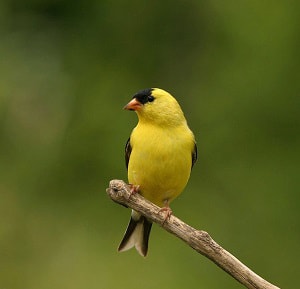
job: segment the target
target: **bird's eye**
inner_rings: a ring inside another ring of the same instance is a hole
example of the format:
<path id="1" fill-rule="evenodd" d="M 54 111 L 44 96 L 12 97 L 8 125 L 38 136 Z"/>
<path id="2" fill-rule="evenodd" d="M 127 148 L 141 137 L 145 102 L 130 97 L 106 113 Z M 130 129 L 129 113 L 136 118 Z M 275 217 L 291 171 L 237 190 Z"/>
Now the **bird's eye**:
<path id="1" fill-rule="evenodd" d="M 144 105 L 145 104 L 149 102 L 153 102 L 155 98 L 151 94 L 153 89 L 149 88 L 150 89 L 146 89 L 139 92 L 134 95 L 133 98 L 137 99 L 140 103 Z"/>
<path id="2" fill-rule="evenodd" d="M 151 95 L 149 95 L 148 98 L 148 102 L 153 102 L 154 101 L 154 97 Z"/>

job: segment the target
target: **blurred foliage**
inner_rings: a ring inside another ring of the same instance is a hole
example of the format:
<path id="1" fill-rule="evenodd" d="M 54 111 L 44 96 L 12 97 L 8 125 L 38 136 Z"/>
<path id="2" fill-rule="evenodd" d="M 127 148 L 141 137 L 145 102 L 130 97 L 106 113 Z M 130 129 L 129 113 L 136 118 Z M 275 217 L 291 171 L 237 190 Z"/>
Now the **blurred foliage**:
<path id="1" fill-rule="evenodd" d="M 161 87 L 171 92 L 180 102 L 198 141 L 199 159 L 185 192 L 171 206 L 176 215 L 197 228 L 206 230 L 222 245 L 264 278 L 284 288 L 295 288 L 300 253 L 299 166 L 299 3 L 295 1 L 168 1 L 131 1 L 3 0 L 0 4 L 1 65 L 0 98 L 0 289 L 91 288 L 242 288 L 239 284 L 205 258 L 197 254 L 155 225 L 150 242 L 150 255 L 144 260 L 134 250 L 118 255 L 116 248 L 126 227 L 130 212 L 110 202 L 105 193 L 109 180 L 115 178 L 127 179 L 124 161 L 124 145 L 137 120 L 134 114 L 121 110 L 136 91 L 148 87 Z"/>

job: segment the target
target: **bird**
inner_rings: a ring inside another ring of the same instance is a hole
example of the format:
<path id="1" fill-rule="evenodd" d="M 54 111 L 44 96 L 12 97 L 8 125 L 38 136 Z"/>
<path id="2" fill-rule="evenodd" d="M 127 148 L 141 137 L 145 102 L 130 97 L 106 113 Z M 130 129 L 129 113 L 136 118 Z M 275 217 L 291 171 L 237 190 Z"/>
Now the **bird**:
<path id="1" fill-rule="evenodd" d="M 136 93 L 124 109 L 137 112 L 138 122 L 127 141 L 125 148 L 125 158 L 128 175 L 128 180 L 133 192 L 137 191 L 145 198 L 168 212 L 166 218 L 169 218 L 172 212 L 169 205 L 184 189 L 189 179 L 192 168 L 197 159 L 197 146 L 193 132 L 189 128 L 183 112 L 177 100 L 168 92 L 159 88 L 147 88 Z M 135 247 L 138 253 L 144 257 L 147 255 L 149 237 L 152 225 L 152 222 L 138 212 L 132 210 L 131 217 L 123 238 L 118 248 L 119 253 Z"/>

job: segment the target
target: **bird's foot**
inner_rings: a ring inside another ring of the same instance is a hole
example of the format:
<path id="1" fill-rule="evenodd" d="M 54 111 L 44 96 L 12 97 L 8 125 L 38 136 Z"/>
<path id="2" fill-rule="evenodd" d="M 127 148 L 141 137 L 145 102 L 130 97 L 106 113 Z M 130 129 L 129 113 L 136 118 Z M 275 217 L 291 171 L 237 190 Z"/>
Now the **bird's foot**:
<path id="1" fill-rule="evenodd" d="M 166 206 L 161 208 L 159 211 L 160 212 L 165 212 L 165 217 L 163 221 L 162 225 L 162 227 L 169 218 L 170 220 L 170 217 L 172 214 L 173 213 L 171 209 L 167 203 Z"/>
<path id="2" fill-rule="evenodd" d="M 140 186 L 138 185 L 128 184 L 130 191 L 129 195 L 128 199 L 129 198 L 133 195 L 137 193 L 138 193 L 139 189 Z"/>

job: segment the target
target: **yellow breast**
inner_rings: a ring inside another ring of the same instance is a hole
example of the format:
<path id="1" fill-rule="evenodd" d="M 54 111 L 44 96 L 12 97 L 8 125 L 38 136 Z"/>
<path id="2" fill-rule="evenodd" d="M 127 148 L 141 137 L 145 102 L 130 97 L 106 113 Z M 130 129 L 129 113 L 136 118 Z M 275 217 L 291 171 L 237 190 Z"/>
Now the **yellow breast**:
<path id="1" fill-rule="evenodd" d="M 132 149 L 128 166 L 128 179 L 130 184 L 140 185 L 140 193 L 147 199 L 159 206 L 163 206 L 165 201 L 171 201 L 180 194 L 186 185 L 190 175 L 192 163 L 192 152 L 194 145 L 194 138 L 192 133 L 189 129 L 186 124 L 172 129 L 165 129 L 147 124 L 136 126 L 131 135 L 130 141 Z"/>

